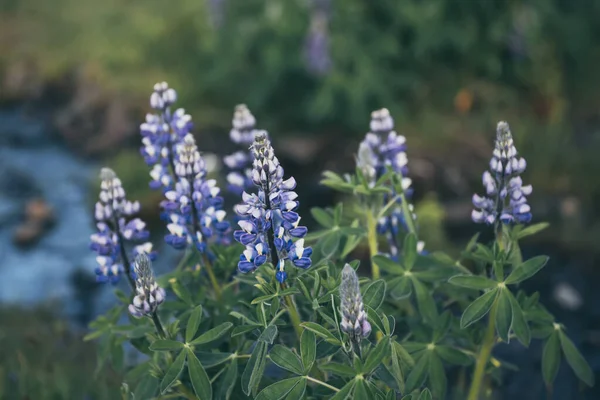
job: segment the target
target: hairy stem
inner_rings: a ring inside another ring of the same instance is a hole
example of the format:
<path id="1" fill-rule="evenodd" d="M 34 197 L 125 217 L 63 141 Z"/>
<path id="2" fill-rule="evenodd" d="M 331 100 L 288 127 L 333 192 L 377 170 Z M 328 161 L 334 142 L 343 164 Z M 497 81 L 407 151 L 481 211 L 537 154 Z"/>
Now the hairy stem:
<path id="1" fill-rule="evenodd" d="M 306 379 L 313 382 L 332 390 L 336 392 L 337 392 L 341 391 L 339 389 L 324 382 L 320 380 L 313 378 L 309 376 L 305 376 Z"/>
<path id="2" fill-rule="evenodd" d="M 220 300 L 221 298 L 222 291 L 217 279 L 212 268 L 212 266 L 210 262 L 205 255 L 203 255 L 204 265 L 216 295 L 217 300 Z"/>
<path id="3" fill-rule="evenodd" d="M 490 312 L 488 324 L 481 347 L 476 360 L 476 365 L 468 396 L 468 400 L 478 400 L 479 394 L 481 390 L 482 383 L 485 376 L 485 370 L 491 355 L 492 350 L 496 342 L 495 331 L 495 323 L 497 308 L 497 303 L 494 303 Z"/>
<path id="4" fill-rule="evenodd" d="M 161 322 L 156 312 L 157 311 L 153 312 L 151 318 L 154 324 L 158 334 L 161 339 L 166 339 L 166 334 L 164 330 Z"/>
<path id="5" fill-rule="evenodd" d="M 371 258 L 378 254 L 378 247 L 376 225 L 377 222 L 373 214 L 370 210 L 367 214 L 367 230 L 369 251 L 371 259 L 372 271 L 372 276 L 374 280 L 379 279 L 380 274 L 379 266 Z"/>
<path id="6" fill-rule="evenodd" d="M 300 341 L 302 333 L 302 329 L 300 326 L 301 320 L 299 314 L 297 310 L 292 296 L 287 294 L 284 298 L 288 311 L 289 316 L 297 336 Z M 288 287 L 285 283 L 281 283 L 281 289 L 284 290 Z"/>

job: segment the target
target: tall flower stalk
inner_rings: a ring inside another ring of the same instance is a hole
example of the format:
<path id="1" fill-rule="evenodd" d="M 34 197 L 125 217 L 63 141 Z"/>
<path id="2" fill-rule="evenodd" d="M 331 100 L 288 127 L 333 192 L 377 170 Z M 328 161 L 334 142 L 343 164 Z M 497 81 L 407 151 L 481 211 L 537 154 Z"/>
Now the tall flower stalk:
<path id="1" fill-rule="evenodd" d="M 531 210 L 525 197 L 532 193 L 532 185 L 524 185 L 520 176 L 526 168 L 526 160 L 518 155 L 508 123 L 502 121 L 497 124 L 495 145 L 489 165 L 489 170 L 483 173 L 482 179 L 486 194 L 485 196 L 473 195 L 473 204 L 475 208 L 472 213 L 472 218 L 475 223 L 484 223 L 488 225 L 493 225 L 499 245 L 503 248 L 502 225 L 507 225 L 521 223 L 529 223 L 532 218 Z M 498 301 L 495 301 L 491 308 L 487 325 L 482 344 L 477 355 L 475 369 L 467 400 L 478 400 L 485 374 L 485 370 L 496 342 L 496 315 L 498 311 Z M 501 275 L 498 279 L 504 279 Z"/>
<path id="2" fill-rule="evenodd" d="M 406 176 L 408 172 L 408 161 L 406 153 L 406 138 L 394 131 L 394 121 L 386 108 L 371 112 L 370 132 L 366 134 L 365 139 L 360 143 L 357 158 L 357 167 L 371 188 L 375 186 L 376 182 L 386 174 L 389 168 L 398 177 L 400 191 L 390 180 L 382 183 L 392 191 L 389 195 L 384 196 L 383 204 L 370 204 L 366 217 L 369 250 L 371 257 L 379 253 L 378 240 L 378 235 L 382 235 L 387 239 L 390 256 L 394 259 L 398 258 L 400 241 L 399 237 L 400 229 L 416 234 L 415 221 L 412 205 L 407 202 L 412 193 L 412 180 Z M 374 279 L 378 279 L 380 275 L 378 266 L 373 262 L 372 267 L 372 274 Z M 418 247 L 422 250 L 424 244 L 420 242 Z M 385 211 L 391 207 L 391 212 L 386 214 Z"/>
<path id="3" fill-rule="evenodd" d="M 135 288 L 134 277 L 130 260 L 141 254 L 146 254 L 152 258 L 156 258 L 156 253 L 153 249 L 152 243 L 147 241 L 149 233 L 146 229 L 146 225 L 140 218 L 131 218 L 141 209 L 138 201 L 132 202 L 127 200 L 120 180 L 112 169 L 103 167 L 100 173 L 101 187 L 98 201 L 95 205 L 95 216 L 98 232 L 91 235 L 91 241 L 90 248 L 98 254 L 96 258 L 98 265 L 96 269 L 96 277 L 98 282 L 110 282 L 114 284 L 118 282 L 122 273 L 126 276 L 131 288 Z M 131 247 L 129 252 L 126 247 L 128 243 Z"/>
<path id="4" fill-rule="evenodd" d="M 228 190 L 239 196 L 246 190 L 252 187 L 252 154 L 248 149 L 254 141 L 254 134 L 259 131 L 255 129 L 256 123 L 256 119 L 245 104 L 236 105 L 230 135 L 231 141 L 239 145 L 244 146 L 244 150 L 240 150 L 224 157 L 223 161 L 230 171 L 227 175 Z"/>
<path id="5" fill-rule="evenodd" d="M 312 249 L 304 246 L 304 238 L 307 233 L 307 228 L 299 225 L 301 219 L 296 210 L 299 204 L 295 190 L 296 182 L 294 178 L 283 179 L 284 171 L 277 158 L 265 131 L 260 131 L 255 133 L 251 150 L 253 158 L 252 181 L 256 188 L 256 193 L 250 194 L 244 191 L 242 195 L 243 203 L 234 207 L 237 214 L 244 218 L 237 223 L 241 229 L 234 232 L 234 238 L 246 247 L 240 257 L 238 264 L 239 271 L 243 273 L 253 272 L 269 259 L 275 268 L 275 277 L 284 290 L 286 286 L 287 273 L 285 269 L 288 263 L 302 269 L 308 269 L 311 264 Z M 286 303 L 297 334 L 301 334 L 299 317 L 292 298 L 286 295 Z"/>

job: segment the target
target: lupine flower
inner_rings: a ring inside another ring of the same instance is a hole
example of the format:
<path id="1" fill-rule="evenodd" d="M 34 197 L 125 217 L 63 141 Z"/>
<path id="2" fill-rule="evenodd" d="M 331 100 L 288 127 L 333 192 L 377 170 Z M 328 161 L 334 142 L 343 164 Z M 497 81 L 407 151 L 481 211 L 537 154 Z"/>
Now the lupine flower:
<path id="1" fill-rule="evenodd" d="M 370 131 L 360 144 L 357 159 L 357 166 L 362 172 L 370 186 L 374 186 L 376 181 L 390 168 L 395 172 L 402 175 L 402 187 L 405 197 L 410 198 L 412 194 L 411 179 L 407 177 L 408 171 L 408 161 L 406 153 L 406 138 L 402 135 L 397 134 L 394 130 L 394 122 L 388 110 L 384 108 L 371 113 Z M 399 251 L 398 240 L 400 229 L 408 230 L 406 220 L 401 208 L 399 199 L 398 204 L 393 207 L 390 214 L 381 218 L 378 222 L 377 230 L 379 234 L 383 235 L 388 239 L 390 255 L 393 259 L 397 259 Z M 424 242 L 418 242 L 419 253 L 423 251 Z M 384 204 L 390 200 L 390 196 L 384 196 Z M 411 218 L 415 219 L 417 215 L 413 213 Z M 412 213 L 413 207 L 411 203 L 409 207 Z M 395 191 L 391 196 L 395 195 Z"/>
<path id="2" fill-rule="evenodd" d="M 365 311 L 357 275 L 354 269 L 347 263 L 342 271 L 342 278 L 339 290 L 340 294 L 342 319 L 341 324 L 341 329 L 353 338 L 368 337 L 371 331 L 371 326 L 367 319 L 367 315 Z"/>
<path id="3" fill-rule="evenodd" d="M 224 163 L 230 170 L 227 176 L 228 188 L 232 193 L 239 195 L 245 190 L 249 188 L 253 185 L 251 177 L 252 165 L 252 154 L 246 150 L 254 141 L 255 128 L 256 122 L 255 118 L 245 104 L 241 104 L 236 106 L 232 123 L 233 127 L 230 133 L 230 139 L 235 143 L 244 146 L 244 151 L 238 151 L 230 155 L 224 157 Z"/>
<path id="4" fill-rule="evenodd" d="M 164 289 L 158 286 L 154 274 L 150 258 L 146 254 L 141 254 L 136 257 L 134 265 L 135 279 L 135 295 L 132 301 L 128 308 L 129 312 L 136 318 L 140 318 L 144 316 L 151 316 L 157 309 L 160 304 L 165 300 L 166 294 Z"/>
<path id="5" fill-rule="evenodd" d="M 191 117 L 181 108 L 171 112 L 171 106 L 177 101 L 177 95 L 174 89 L 168 87 L 166 81 L 155 85 L 154 90 L 150 98 L 150 106 L 155 110 L 155 114 L 147 114 L 146 120 L 140 127 L 142 138 L 141 154 L 148 165 L 152 166 L 150 188 L 168 190 L 175 184 L 174 170 L 174 155 L 176 147 L 192 128 Z"/>
<path id="6" fill-rule="evenodd" d="M 135 257 L 141 254 L 146 254 L 153 258 L 157 256 L 153 250 L 151 241 L 133 246 L 131 253 L 126 252 L 125 247 L 126 242 L 135 243 L 143 242 L 148 239 L 149 233 L 146 229 L 146 225 L 140 218 L 130 218 L 140 211 L 140 202 L 131 202 L 127 200 L 120 180 L 110 168 L 102 168 L 100 175 L 101 183 L 101 189 L 98 201 L 95 206 L 95 216 L 98 232 L 91 235 L 91 241 L 90 248 L 98 254 L 96 258 L 99 265 L 96 269 L 97 281 L 116 283 L 123 272 L 130 272 L 129 256 Z"/>
<path id="7" fill-rule="evenodd" d="M 293 191 L 297 184 L 293 177 L 283 181 L 284 171 L 276 156 L 265 131 L 257 131 L 254 136 L 254 142 L 251 147 L 253 162 L 253 168 L 251 174 L 252 181 L 257 188 L 257 194 L 242 193 L 243 203 L 235 207 L 236 213 L 243 218 L 238 224 L 241 229 L 234 232 L 235 240 L 246 246 L 238 264 L 239 271 L 243 273 L 253 272 L 270 258 L 276 268 L 276 279 L 282 283 L 286 280 L 285 263 L 288 259 L 294 266 L 305 269 L 310 267 L 312 251 L 311 247 L 304 247 L 304 237 L 307 233 L 307 227 L 299 226 L 300 218 L 296 210 L 299 204 L 297 200 L 298 195 Z"/>
<path id="8" fill-rule="evenodd" d="M 505 224 L 518 223 L 527 223 L 531 221 L 532 216 L 530 207 L 527 203 L 526 197 L 532 193 L 532 185 L 524 185 L 520 175 L 526 169 L 526 162 L 524 158 L 518 157 L 509 126 L 505 121 L 498 123 L 494 150 L 489 166 L 489 170 L 483 173 L 482 181 L 486 192 L 485 196 L 473 195 L 473 204 L 475 208 L 472 212 L 472 218 L 474 222 L 479 223 L 493 224 L 500 221 Z"/>
<path id="9" fill-rule="evenodd" d="M 207 174 L 205 164 L 198 150 L 192 134 L 187 134 L 180 145 L 178 146 L 174 164 L 177 180 L 173 188 L 165 192 L 165 199 L 161 204 L 162 208 L 169 217 L 167 228 L 169 232 L 165 237 L 166 242 L 177 249 L 182 249 L 193 243 L 200 252 L 207 252 L 207 241 L 213 237 L 221 241 L 227 241 L 226 235 L 229 230 L 229 223 L 225 220 L 226 212 L 222 209 L 223 199 L 219 196 L 220 191 L 214 179 L 206 179 Z"/>

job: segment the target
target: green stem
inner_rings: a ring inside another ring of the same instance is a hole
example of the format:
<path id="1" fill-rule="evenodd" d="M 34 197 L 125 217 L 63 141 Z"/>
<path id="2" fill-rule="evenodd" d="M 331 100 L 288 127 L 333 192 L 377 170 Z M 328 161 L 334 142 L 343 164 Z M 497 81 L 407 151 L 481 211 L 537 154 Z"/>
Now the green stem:
<path id="1" fill-rule="evenodd" d="M 313 378 L 309 376 L 305 376 L 306 379 L 313 382 L 323 386 L 332 390 L 336 392 L 338 392 L 341 390 L 324 382 L 320 380 Z"/>
<path id="2" fill-rule="evenodd" d="M 303 331 L 300 326 L 301 320 L 291 295 L 285 295 L 285 302 L 287 306 L 289 316 L 295 331 L 299 340 L 300 340 Z M 285 284 L 282 284 L 282 288 L 283 286 Z"/>
<path id="3" fill-rule="evenodd" d="M 158 334 L 161 339 L 165 339 L 166 335 L 161 322 L 156 312 L 157 311 L 153 312 L 151 318 L 154 324 Z"/>
<path id="4" fill-rule="evenodd" d="M 370 210 L 367 214 L 367 236 L 372 268 L 372 276 L 373 280 L 379 279 L 380 275 L 380 271 L 379 266 L 371 258 L 378 254 L 378 246 L 376 226 L 377 221 L 375 219 L 373 214 Z"/>
<path id="5" fill-rule="evenodd" d="M 220 300 L 221 298 L 222 291 L 220 286 L 213 271 L 212 266 L 210 262 L 205 255 L 203 255 L 204 265 L 216 295 L 217 300 Z"/>
<path id="6" fill-rule="evenodd" d="M 497 308 L 497 303 L 495 302 L 490 312 L 488 324 L 480 350 L 477 357 L 475 370 L 469 392 L 468 400 L 477 400 L 480 392 L 482 383 L 485 376 L 485 370 L 491 355 L 492 350 L 496 342 L 495 331 L 495 324 Z"/>

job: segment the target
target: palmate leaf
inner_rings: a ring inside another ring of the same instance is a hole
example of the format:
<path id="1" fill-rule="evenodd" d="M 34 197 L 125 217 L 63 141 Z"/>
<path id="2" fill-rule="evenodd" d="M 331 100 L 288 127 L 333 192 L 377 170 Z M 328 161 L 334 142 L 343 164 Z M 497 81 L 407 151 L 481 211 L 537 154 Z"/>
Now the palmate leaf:
<path id="1" fill-rule="evenodd" d="M 301 361 L 296 354 L 295 354 L 288 348 L 281 345 L 275 345 L 271 350 L 269 354 L 271 361 L 281 368 L 289 371 L 299 375 L 302 375 L 304 371 L 304 368 Z"/>
<path id="2" fill-rule="evenodd" d="M 560 346 L 560 340 L 558 336 L 558 332 L 554 331 L 548 338 L 544 346 L 542 357 L 542 373 L 544 380 L 547 385 L 552 385 L 553 382 L 557 374 L 561 359 Z"/>
<path id="3" fill-rule="evenodd" d="M 490 289 L 498 285 L 498 283 L 488 278 L 483 276 L 473 275 L 457 275 L 450 278 L 448 282 L 456 286 L 472 289 L 479 290 L 483 290 Z"/>
<path id="4" fill-rule="evenodd" d="M 311 369 L 316 359 L 316 339 L 315 335 L 312 331 L 308 330 L 304 330 L 301 337 L 300 345 L 302 362 L 304 369 L 304 373 L 307 374 Z"/>
<path id="5" fill-rule="evenodd" d="M 386 292 L 386 283 L 382 278 L 372 283 L 364 290 L 363 295 L 363 302 L 374 309 L 378 309 L 383 302 Z"/>
<path id="6" fill-rule="evenodd" d="M 460 325 L 462 329 L 467 327 L 476 322 L 485 316 L 489 311 L 497 297 L 498 288 L 494 288 L 473 301 L 465 310 L 461 318 Z"/>
<path id="7" fill-rule="evenodd" d="M 579 379 L 591 387 L 594 386 L 595 381 L 594 374 L 592 370 L 587 362 L 570 339 L 566 335 L 562 330 L 559 330 L 559 337 L 563 352 L 568 363 Z"/>
<path id="8" fill-rule="evenodd" d="M 505 281 L 506 284 L 514 284 L 519 283 L 525 280 L 530 278 L 534 275 L 545 266 L 549 258 L 550 257 L 544 256 L 538 256 L 530 259 L 515 267 Z"/>
<path id="9" fill-rule="evenodd" d="M 241 383 L 243 392 L 248 396 L 252 393 L 256 391 L 264 373 L 266 363 L 267 349 L 267 343 L 258 340 L 255 347 L 242 375 Z"/>
<path id="10" fill-rule="evenodd" d="M 267 387 L 260 392 L 256 398 L 256 400 L 280 400 L 285 398 L 301 381 L 306 379 L 303 377 L 295 377 L 293 378 L 285 379 L 271 385 Z"/>
<path id="11" fill-rule="evenodd" d="M 509 343 L 509 334 L 512 327 L 513 321 L 513 314 L 512 305 L 509 296 L 509 292 L 507 288 L 500 288 L 498 294 L 496 316 L 496 330 L 499 336 L 504 342 Z"/>
<path id="12" fill-rule="evenodd" d="M 195 393 L 199 400 L 212 400 L 212 385 L 204 368 L 192 350 L 188 348 L 187 350 L 188 370 L 190 380 Z"/>

